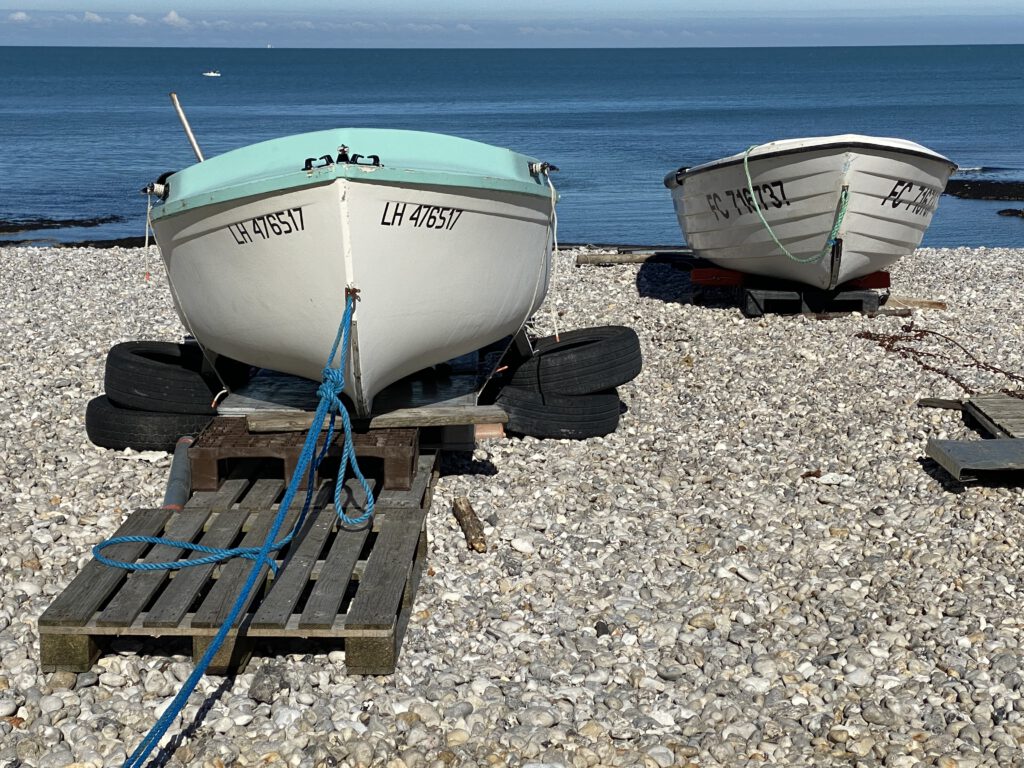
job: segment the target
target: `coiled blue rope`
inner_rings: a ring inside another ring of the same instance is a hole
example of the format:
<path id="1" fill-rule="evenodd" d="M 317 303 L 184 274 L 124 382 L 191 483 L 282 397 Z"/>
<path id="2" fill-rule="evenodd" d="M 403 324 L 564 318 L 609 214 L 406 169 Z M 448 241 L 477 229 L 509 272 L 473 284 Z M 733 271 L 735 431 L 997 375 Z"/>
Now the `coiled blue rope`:
<path id="1" fill-rule="evenodd" d="M 316 469 L 325 457 L 333 436 L 336 417 L 340 412 L 345 433 L 342 460 L 339 467 L 334 496 L 336 513 L 346 525 L 358 526 L 372 518 L 374 507 L 372 491 L 358 466 L 352 442 L 351 422 L 340 396 L 343 389 L 350 328 L 356 297 L 355 289 L 346 290 L 345 311 L 323 372 L 323 381 L 318 390 L 320 400 L 294 472 L 264 543 L 258 548 L 217 549 L 190 543 L 152 537 L 115 537 L 94 547 L 93 556 L 104 564 L 129 570 L 162 570 L 214 563 L 240 556 L 255 561 L 247 580 L 224 622 L 190 675 L 168 707 L 124 764 L 125 768 L 140 768 L 179 714 L 233 626 L 257 582 L 265 565 L 276 573 L 278 567 L 270 554 L 286 546 L 300 529 L 308 513 L 313 491 Z M 100 553 L 105 547 L 127 542 L 161 544 L 206 553 L 206 557 L 160 563 L 130 563 L 109 559 Z M 344 512 L 340 489 L 347 466 L 351 468 L 366 494 L 366 506 L 363 515 L 350 519 Z M 296 523 L 284 539 L 276 540 L 297 491 L 299 481 L 308 468 L 309 473 L 305 503 Z M 324 420 L 329 414 L 330 419 L 322 448 L 317 456 L 317 443 Z M 341 354 L 338 368 L 331 367 L 340 347 Z"/>

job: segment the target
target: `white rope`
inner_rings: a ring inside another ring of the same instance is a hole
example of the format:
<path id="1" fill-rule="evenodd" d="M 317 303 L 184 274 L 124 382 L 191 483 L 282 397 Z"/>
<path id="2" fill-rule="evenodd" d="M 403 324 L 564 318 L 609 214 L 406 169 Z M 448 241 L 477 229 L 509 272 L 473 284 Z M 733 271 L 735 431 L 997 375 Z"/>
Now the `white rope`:
<path id="1" fill-rule="evenodd" d="M 145 259 L 145 279 L 148 283 L 150 279 L 150 249 L 149 238 L 152 225 L 151 215 L 152 209 L 152 195 L 147 192 L 147 209 L 146 213 L 144 249 Z"/>
<path id="2" fill-rule="evenodd" d="M 557 282 L 559 261 L 558 242 L 558 223 L 556 206 L 557 194 L 549 174 L 545 169 L 544 174 L 551 193 L 551 213 L 553 246 L 552 257 L 552 267 L 550 283 L 551 291 L 553 295 L 557 293 Z M 557 300 L 553 298 L 552 305 L 554 335 L 557 341 L 559 337 L 559 330 Z"/>

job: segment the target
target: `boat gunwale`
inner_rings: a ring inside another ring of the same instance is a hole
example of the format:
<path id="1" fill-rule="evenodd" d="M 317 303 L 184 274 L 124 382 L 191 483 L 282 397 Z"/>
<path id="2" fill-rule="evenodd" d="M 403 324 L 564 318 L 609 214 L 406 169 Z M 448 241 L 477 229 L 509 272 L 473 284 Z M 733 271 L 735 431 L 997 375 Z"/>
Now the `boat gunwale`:
<path id="1" fill-rule="evenodd" d="M 207 206 L 232 203 L 261 195 L 281 193 L 344 181 L 363 184 L 377 184 L 381 186 L 424 188 L 449 188 L 454 194 L 456 190 L 483 190 L 543 198 L 551 198 L 550 187 L 538 183 L 534 185 L 503 178 L 452 172 L 448 173 L 376 166 L 342 164 L 251 180 L 212 191 L 200 192 L 188 197 L 155 204 L 150 215 L 153 220 L 163 219 Z M 431 179 L 415 178 L 418 174 L 429 175 Z M 483 183 L 472 184 L 473 179 Z M 167 181 L 173 183 L 173 175 Z"/>
<path id="2" fill-rule="evenodd" d="M 835 150 L 839 148 L 858 149 L 866 149 L 889 152 L 923 158 L 948 164 L 951 168 L 950 174 L 957 170 L 958 165 L 944 156 L 926 148 L 922 151 L 877 141 L 836 141 L 833 142 L 785 148 L 749 156 L 748 162 L 752 162 L 800 153 Z M 682 186 L 684 181 L 706 172 L 743 164 L 745 159 L 744 154 L 735 155 L 691 167 L 683 166 L 667 174 L 664 179 L 664 185 L 670 189 Z"/>

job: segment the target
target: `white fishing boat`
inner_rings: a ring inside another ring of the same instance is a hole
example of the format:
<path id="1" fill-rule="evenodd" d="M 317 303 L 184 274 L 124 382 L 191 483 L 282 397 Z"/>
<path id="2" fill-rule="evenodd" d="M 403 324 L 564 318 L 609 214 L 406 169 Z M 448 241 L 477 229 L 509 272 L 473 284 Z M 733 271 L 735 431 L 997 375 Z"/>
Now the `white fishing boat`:
<path id="1" fill-rule="evenodd" d="M 956 165 L 943 156 L 908 140 L 849 135 L 781 140 L 759 145 L 730 157 L 671 172 L 665 177 L 683 233 L 695 254 L 723 268 L 804 283 L 820 289 L 832 289 L 852 279 L 884 269 L 918 247 L 936 209 L 945 184 Z"/>
<path id="2" fill-rule="evenodd" d="M 162 197 L 152 210 L 152 224 L 169 277 L 176 308 L 185 328 L 207 349 L 253 365 L 319 381 L 342 317 L 349 288 L 358 292 L 348 351 L 345 392 L 359 415 L 369 415 L 375 393 L 408 374 L 467 353 L 517 332 L 541 304 L 547 289 L 556 194 L 546 175 L 551 166 L 513 151 L 450 136 L 412 131 L 343 128 L 291 136 L 237 149 L 160 178 L 150 189 Z"/>
<path id="3" fill-rule="evenodd" d="M 221 73 L 216 70 L 210 70 L 202 72 L 203 77 L 220 77 Z"/>

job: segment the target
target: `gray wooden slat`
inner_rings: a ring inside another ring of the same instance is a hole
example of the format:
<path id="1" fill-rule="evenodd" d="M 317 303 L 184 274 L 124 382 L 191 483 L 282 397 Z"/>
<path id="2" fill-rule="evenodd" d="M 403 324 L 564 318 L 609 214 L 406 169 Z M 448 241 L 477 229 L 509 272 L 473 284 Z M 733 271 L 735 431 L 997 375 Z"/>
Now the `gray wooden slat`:
<path id="1" fill-rule="evenodd" d="M 304 590 L 314 566 L 337 520 L 333 507 L 325 510 L 325 502 L 331 497 L 333 489 L 326 485 L 313 507 L 309 518 L 303 528 L 297 535 L 297 544 L 293 544 L 288 558 L 282 565 L 267 596 L 254 615 L 250 626 L 256 628 L 284 628 Z"/>
<path id="2" fill-rule="evenodd" d="M 94 560 L 86 564 L 78 575 L 39 618 L 39 626 L 55 626 L 59 625 L 80 626 L 89 621 L 94 613 L 127 576 L 128 571 L 104 565 Z M 171 514 L 171 510 L 155 509 L 144 509 L 133 512 L 118 529 L 113 536 L 153 536 L 158 534 Z M 123 543 L 104 549 L 104 555 L 111 559 L 133 561 L 150 545 L 143 543 Z"/>
<path id="3" fill-rule="evenodd" d="M 384 508 L 419 508 L 421 504 L 428 485 L 429 485 L 436 460 L 436 454 L 424 454 L 419 456 L 415 476 L 409 490 L 398 490 L 390 489 L 382 490 L 374 503 L 378 506 Z"/>
<path id="4" fill-rule="evenodd" d="M 241 502 L 241 507 L 248 510 L 257 511 L 268 507 L 275 503 L 284 488 L 284 481 L 272 479 L 262 479 L 255 482 L 253 487 Z"/>
<path id="5" fill-rule="evenodd" d="M 186 568 L 178 572 L 143 620 L 144 627 L 159 627 L 176 626 L 189 610 L 196 597 L 209 578 L 215 566 L 211 564 Z M 220 513 L 198 543 L 207 546 L 221 548 L 228 547 L 233 543 L 246 520 L 255 510 L 256 505 L 269 504 L 266 500 L 276 498 L 284 483 L 279 480 L 258 480 L 237 509 Z"/>
<path id="6" fill-rule="evenodd" d="M 216 510 L 229 509 L 242 495 L 248 487 L 250 481 L 246 479 L 230 479 L 223 482 L 217 491 L 199 491 L 194 493 L 184 507 L 190 509 L 203 509 Z"/>
<path id="7" fill-rule="evenodd" d="M 402 597 L 412 566 L 426 510 L 395 509 L 389 512 L 371 552 L 358 589 L 346 617 L 346 626 L 353 629 L 366 629 L 393 626 L 397 618 Z"/>
<path id="8" fill-rule="evenodd" d="M 1000 438 L 1009 437 L 1009 434 L 1004 431 L 997 423 L 991 420 L 985 412 L 972 402 L 968 401 L 964 406 L 963 412 L 965 418 L 973 419 L 979 427 L 993 437 Z"/>
<path id="9" fill-rule="evenodd" d="M 1024 470 L 1024 440 L 1016 439 L 990 439 L 970 441 L 942 440 L 930 438 L 926 446 L 926 454 L 937 462 L 956 479 L 973 479 L 975 471 L 997 471 Z"/>
<path id="10" fill-rule="evenodd" d="M 333 626 L 367 537 L 369 533 L 368 527 L 355 530 L 340 529 L 321 569 L 313 589 L 307 601 L 299 621 L 299 628 L 328 628 Z"/>
<path id="11" fill-rule="evenodd" d="M 972 397 L 967 406 L 968 411 L 986 428 L 998 436 L 1000 432 L 1014 438 L 1024 437 L 1024 400 L 1001 393 L 976 395 Z M 990 426 L 996 426 L 998 430 L 991 430 Z"/>
<path id="12" fill-rule="evenodd" d="M 179 571 L 146 615 L 142 625 L 146 627 L 163 627 L 176 626 L 189 610 L 196 597 L 212 573 L 215 565 L 190 566 Z M 251 511 L 238 509 L 220 513 L 200 540 L 200 544 L 210 547 L 223 548 L 229 547 L 234 541 Z M 195 553 L 195 557 L 201 557 L 202 553 Z"/>
<path id="13" fill-rule="evenodd" d="M 96 620 L 99 626 L 129 626 L 170 576 L 168 570 L 136 571 L 130 574 L 120 589 Z M 190 542 L 201 531 L 212 510 L 208 508 L 187 508 L 174 516 L 161 534 L 162 538 Z M 186 550 L 168 545 L 156 545 L 142 562 L 163 562 L 176 561 Z"/>
<path id="14" fill-rule="evenodd" d="M 222 565 L 220 575 L 196 611 L 192 622 L 193 626 L 202 627 L 221 626 L 231 611 L 254 566 L 254 561 L 243 558 L 237 558 Z M 258 512 L 257 518 L 241 542 L 240 547 L 258 547 L 262 545 L 279 511 L 269 506 Z M 284 537 L 294 524 L 302 507 L 301 500 L 294 500 L 288 510 L 277 537 Z M 253 590 L 246 600 L 239 617 L 243 617 L 257 590 Z M 259 580 L 265 578 L 268 567 L 262 564 Z"/>

